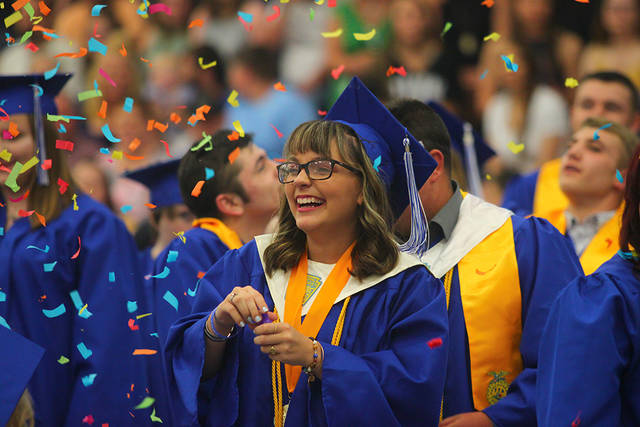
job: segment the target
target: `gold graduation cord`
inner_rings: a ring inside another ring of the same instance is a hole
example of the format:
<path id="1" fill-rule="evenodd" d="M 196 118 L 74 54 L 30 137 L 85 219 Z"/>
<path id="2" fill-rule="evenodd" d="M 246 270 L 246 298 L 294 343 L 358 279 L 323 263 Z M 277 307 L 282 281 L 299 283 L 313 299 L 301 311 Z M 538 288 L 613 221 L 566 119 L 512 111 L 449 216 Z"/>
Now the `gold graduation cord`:
<path id="1" fill-rule="evenodd" d="M 273 360 L 272 363 L 272 387 L 275 417 L 274 422 L 274 427 L 283 427 L 284 423 L 283 402 L 281 368 L 281 362 Z M 331 345 L 338 346 L 340 342 L 346 316 L 346 309 L 350 300 L 350 296 L 345 299 L 345 300 L 336 324 L 331 342 Z M 279 323 L 279 318 L 275 321 Z"/>
<path id="2" fill-rule="evenodd" d="M 446 298 L 447 312 L 448 313 L 450 297 L 450 295 L 451 287 L 454 267 L 446 273 L 444 282 L 444 286 Z M 443 419 L 444 393 L 441 401 L 440 420 L 441 422 Z"/>

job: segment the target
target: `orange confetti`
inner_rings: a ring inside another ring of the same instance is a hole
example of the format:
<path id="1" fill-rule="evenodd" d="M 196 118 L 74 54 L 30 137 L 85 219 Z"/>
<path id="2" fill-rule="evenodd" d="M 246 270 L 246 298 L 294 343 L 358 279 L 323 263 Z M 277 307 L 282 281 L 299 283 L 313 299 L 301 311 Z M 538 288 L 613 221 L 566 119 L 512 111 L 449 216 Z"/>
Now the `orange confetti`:
<path id="1" fill-rule="evenodd" d="M 38 25 L 34 25 L 31 30 L 34 31 L 40 31 L 50 33 L 55 33 L 55 30 L 51 29 Z"/>
<path id="2" fill-rule="evenodd" d="M 180 123 L 181 119 L 181 118 L 177 113 L 173 112 L 170 115 L 170 120 L 175 124 L 176 124 Z"/>
<path id="3" fill-rule="evenodd" d="M 135 349 L 133 353 L 131 354 L 136 355 L 152 355 L 157 353 L 157 350 L 149 349 Z"/>
<path id="4" fill-rule="evenodd" d="M 196 113 L 189 118 L 188 120 L 189 124 L 194 124 L 199 120 L 205 121 L 206 119 L 204 115 L 205 114 L 206 114 L 210 111 L 211 107 L 210 106 L 205 104 L 201 106 L 196 109 Z"/>
<path id="5" fill-rule="evenodd" d="M 131 318 L 128 321 L 128 326 L 132 331 L 139 330 L 139 325 L 135 325 L 135 320 Z M 135 352 L 134 353 L 135 355 Z"/>
<path id="6" fill-rule="evenodd" d="M 239 155 L 240 153 L 240 149 L 241 148 L 237 147 L 229 154 L 228 158 L 230 166 L 232 164 L 233 164 Z"/>
<path id="7" fill-rule="evenodd" d="M 204 180 L 201 180 L 197 182 L 193 189 L 190 195 L 196 198 L 201 194 L 202 188 L 205 182 Z"/>
<path id="8" fill-rule="evenodd" d="M 119 49 L 119 53 L 124 57 L 128 56 L 127 55 L 127 51 L 124 45 L 124 43 L 122 43 L 122 47 Z"/>
<path id="9" fill-rule="evenodd" d="M 124 153 L 125 157 L 126 157 L 131 160 L 140 160 L 144 159 L 144 156 L 136 156 L 130 155 L 126 153 Z"/>
<path id="10" fill-rule="evenodd" d="M 198 271 L 197 276 L 198 279 L 200 279 L 205 276 L 206 272 L 202 271 Z"/>
<path id="11" fill-rule="evenodd" d="M 494 4 L 495 3 L 494 0 L 485 0 L 480 4 L 482 5 L 488 7 L 486 8 L 491 8 Z"/>
<path id="12" fill-rule="evenodd" d="M 152 131 L 154 126 L 155 120 L 148 120 L 147 125 L 146 131 Z"/>
<path id="13" fill-rule="evenodd" d="M 88 52 L 87 48 L 80 48 L 80 50 L 76 53 L 62 53 L 54 56 L 54 58 L 63 57 L 75 58 L 79 58 L 85 56 Z"/>
<path id="14" fill-rule="evenodd" d="M 102 101 L 101 106 L 99 110 L 97 115 L 101 118 L 106 119 L 107 109 L 107 101 L 103 100 Z"/>
<path id="15" fill-rule="evenodd" d="M 45 1 L 41 1 L 38 3 L 40 11 L 44 16 L 47 16 L 51 11 L 51 9 L 43 2 Z"/>
<path id="16" fill-rule="evenodd" d="M 331 74 L 334 80 L 336 80 L 339 78 L 345 67 L 344 65 L 341 65 L 336 68 L 331 70 Z"/>
<path id="17" fill-rule="evenodd" d="M 142 57 L 140 57 L 140 61 L 141 60 L 146 63 L 148 63 L 149 67 L 152 67 L 152 63 L 150 62 L 151 61 Z"/>
<path id="18" fill-rule="evenodd" d="M 196 19 L 192 21 L 191 22 L 188 26 L 188 29 L 190 29 L 194 27 L 202 27 L 204 23 L 205 22 L 201 19 Z"/>
<path id="19" fill-rule="evenodd" d="M 11 135 L 14 138 L 20 134 L 16 123 L 12 122 L 10 122 L 9 127 L 9 132 Z"/>
<path id="20" fill-rule="evenodd" d="M 579 3 L 588 4 L 589 2 L 589 0 L 574 0 Z"/>
<path id="21" fill-rule="evenodd" d="M 16 11 L 24 7 L 29 0 L 16 0 L 12 5 L 13 9 Z"/>
<path id="22" fill-rule="evenodd" d="M 149 208 L 152 209 L 156 208 L 157 206 L 155 204 L 149 203 L 145 203 L 144 205 Z"/>
<path id="23" fill-rule="evenodd" d="M 46 227 L 46 220 L 44 216 L 39 214 L 38 213 L 34 211 L 35 214 L 38 219 L 38 220 L 43 227 Z"/>
<path id="24" fill-rule="evenodd" d="M 164 124 L 159 122 L 155 122 L 153 127 L 163 133 L 167 130 L 168 126 L 168 124 Z"/>
<path id="25" fill-rule="evenodd" d="M 235 141 L 239 139 L 239 134 L 235 131 L 232 132 L 232 133 L 227 136 L 227 138 L 231 141 Z"/>
<path id="26" fill-rule="evenodd" d="M 278 82 L 274 84 L 274 89 L 279 91 L 286 92 L 286 88 L 285 87 L 281 82 Z"/>
<path id="27" fill-rule="evenodd" d="M 79 235 L 78 237 L 78 241 L 79 247 L 78 249 L 70 259 L 75 259 L 79 256 L 81 248 L 81 239 Z"/>
<path id="28" fill-rule="evenodd" d="M 130 143 L 129 142 L 128 148 L 130 151 L 135 152 L 138 147 L 140 146 L 141 142 L 136 136 Z"/>

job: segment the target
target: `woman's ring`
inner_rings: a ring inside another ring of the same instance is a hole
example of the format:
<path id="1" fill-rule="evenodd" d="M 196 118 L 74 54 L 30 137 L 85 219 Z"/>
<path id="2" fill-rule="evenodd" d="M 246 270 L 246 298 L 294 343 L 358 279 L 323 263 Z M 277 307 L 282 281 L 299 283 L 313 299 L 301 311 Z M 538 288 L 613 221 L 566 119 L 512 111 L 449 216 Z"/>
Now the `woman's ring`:
<path id="1" fill-rule="evenodd" d="M 234 292 L 235 293 L 232 293 L 230 300 L 230 302 L 232 302 L 234 297 L 238 294 Z"/>
<path id="2" fill-rule="evenodd" d="M 277 354 L 277 352 L 275 348 L 276 347 L 272 345 L 269 350 L 269 354 L 273 356 Z"/>

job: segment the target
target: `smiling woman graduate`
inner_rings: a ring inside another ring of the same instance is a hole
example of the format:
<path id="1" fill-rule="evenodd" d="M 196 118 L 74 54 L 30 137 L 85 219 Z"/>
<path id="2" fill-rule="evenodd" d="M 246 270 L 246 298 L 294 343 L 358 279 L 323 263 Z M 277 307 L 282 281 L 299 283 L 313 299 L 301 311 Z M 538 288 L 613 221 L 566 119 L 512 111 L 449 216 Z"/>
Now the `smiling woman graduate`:
<path id="1" fill-rule="evenodd" d="M 284 192 L 276 234 L 259 236 L 239 249 L 229 252 L 201 279 L 192 314 L 176 322 L 170 331 L 166 349 L 173 393 L 180 398 L 187 412 L 183 425 L 241 426 L 292 425 L 437 425 L 443 388 L 448 335 L 443 287 L 414 256 L 400 252 L 389 231 L 392 216 L 383 181 L 373 167 L 375 162 L 383 178 L 394 170 L 393 165 L 402 164 L 405 147 L 413 154 L 420 186 L 433 168 L 434 161 L 356 78 L 336 103 L 354 110 L 361 118 L 342 116 L 360 130 L 335 121 L 315 121 L 301 124 L 291 135 L 285 147 L 286 161 L 277 168 Z M 404 195 L 393 199 L 405 204 L 394 208 L 401 211 L 410 201 L 405 184 Z M 405 169 L 397 169 L 393 177 L 406 183 Z M 358 134 L 367 133 L 366 142 Z"/>
<path id="2" fill-rule="evenodd" d="M 9 327 L 45 349 L 45 354 L 28 386 L 34 402 L 36 425 L 80 425 L 89 414 L 98 424 L 129 425 L 135 423 L 129 412 L 145 395 L 146 382 L 140 359 L 131 355 L 139 345 L 139 332 L 130 330 L 126 322 L 131 316 L 127 311 L 127 301 L 138 301 L 137 291 L 141 290 L 135 245 L 123 224 L 104 206 L 85 195 L 78 195 L 66 164 L 65 151 L 56 148 L 56 133 L 53 123 L 45 120 L 45 114 L 56 114 L 54 98 L 71 76 L 58 74 L 48 81 L 41 75 L 27 76 L 0 76 L 0 98 L 8 119 L 0 121 L 0 151 L 3 155 L 0 167 L 0 325 Z"/>

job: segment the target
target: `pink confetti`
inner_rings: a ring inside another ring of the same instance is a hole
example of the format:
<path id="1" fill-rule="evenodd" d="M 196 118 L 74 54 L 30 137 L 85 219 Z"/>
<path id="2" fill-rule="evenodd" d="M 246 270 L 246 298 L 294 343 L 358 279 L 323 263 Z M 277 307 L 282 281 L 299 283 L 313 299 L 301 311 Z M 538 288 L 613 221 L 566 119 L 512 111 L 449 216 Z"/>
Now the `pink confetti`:
<path id="1" fill-rule="evenodd" d="M 156 13 L 163 12 L 170 16 L 172 15 L 172 13 L 171 8 L 164 4 L 160 3 L 156 3 L 156 4 L 151 5 L 148 10 L 151 15 Z"/>
<path id="2" fill-rule="evenodd" d="M 283 137 L 283 134 L 272 124 L 269 125 L 274 129 L 274 130 L 277 134 L 279 139 Z"/>
<path id="3" fill-rule="evenodd" d="M 167 156 L 173 158 L 173 157 L 170 153 L 168 143 L 166 141 L 162 140 L 160 140 L 164 145 L 165 147 Z"/>
<path id="4" fill-rule="evenodd" d="M 108 74 L 101 68 L 99 68 L 99 74 L 107 80 L 112 86 L 117 87 L 116 83 L 112 80 Z"/>

